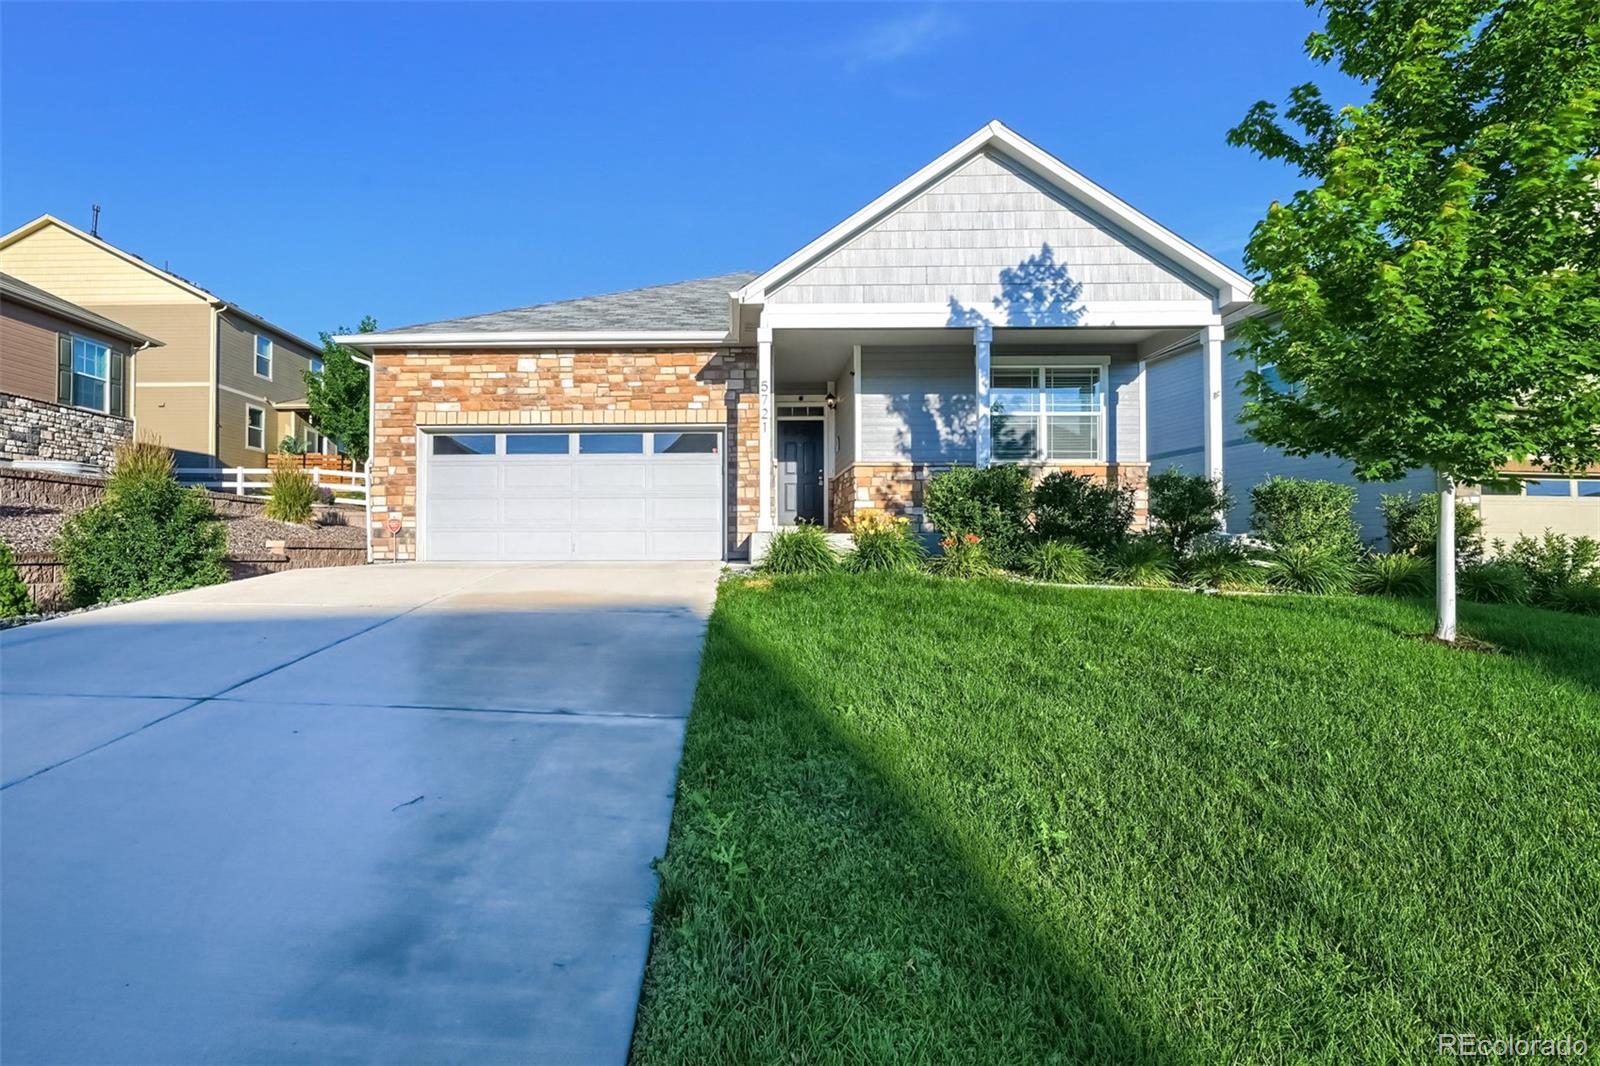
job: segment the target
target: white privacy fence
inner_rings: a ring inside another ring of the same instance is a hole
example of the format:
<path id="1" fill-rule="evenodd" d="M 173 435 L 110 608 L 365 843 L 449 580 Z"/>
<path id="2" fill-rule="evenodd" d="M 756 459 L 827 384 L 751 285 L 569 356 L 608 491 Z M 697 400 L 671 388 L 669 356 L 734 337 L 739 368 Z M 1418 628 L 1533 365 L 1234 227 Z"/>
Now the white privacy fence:
<path id="1" fill-rule="evenodd" d="M 178 479 L 185 484 L 243 496 L 265 497 L 269 494 L 273 470 L 266 468 L 232 467 L 228 468 L 199 468 L 179 469 L 175 472 Z M 360 506 L 365 504 L 369 477 L 364 471 L 305 468 L 315 486 L 328 490 L 334 503 Z"/>

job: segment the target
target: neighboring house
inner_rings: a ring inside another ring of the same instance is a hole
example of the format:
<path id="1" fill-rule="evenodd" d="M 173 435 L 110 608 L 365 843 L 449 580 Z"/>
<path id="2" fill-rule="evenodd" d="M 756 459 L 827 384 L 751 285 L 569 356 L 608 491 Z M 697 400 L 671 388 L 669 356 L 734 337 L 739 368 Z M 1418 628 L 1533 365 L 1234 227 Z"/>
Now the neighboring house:
<path id="1" fill-rule="evenodd" d="M 11 276 L 0 272 L 0 459 L 77 463 L 104 471 L 110 468 L 116 446 L 132 436 L 130 368 L 135 355 L 163 342 Z"/>
<path id="2" fill-rule="evenodd" d="M 268 455 L 285 435 L 323 447 L 304 416 L 304 371 L 318 360 L 320 348 L 173 274 L 47 214 L 0 238 L 0 270 L 96 313 L 161 339 L 165 346 L 133 360 L 131 411 L 138 433 L 154 435 L 175 452 L 180 467 L 240 466 L 266 467 Z"/>
<path id="3" fill-rule="evenodd" d="M 733 274 L 339 338 L 369 356 L 374 368 L 368 537 L 374 560 L 719 559 L 759 555 L 774 531 L 805 520 L 838 529 L 857 510 L 878 509 L 920 520 L 928 476 L 954 464 L 1020 463 L 1034 471 L 1071 470 L 1132 488 L 1143 520 L 1149 471 L 1174 466 L 1224 479 L 1242 500 L 1228 518 L 1232 529 L 1247 528 L 1249 487 L 1269 473 L 1351 479 L 1344 463 L 1289 458 L 1246 441 L 1238 427 L 1240 364 L 1227 326 L 1252 310 L 1249 281 L 998 123 L 992 123 L 764 274 Z M 1376 536 L 1377 485 L 1360 489 L 1367 536 Z"/>

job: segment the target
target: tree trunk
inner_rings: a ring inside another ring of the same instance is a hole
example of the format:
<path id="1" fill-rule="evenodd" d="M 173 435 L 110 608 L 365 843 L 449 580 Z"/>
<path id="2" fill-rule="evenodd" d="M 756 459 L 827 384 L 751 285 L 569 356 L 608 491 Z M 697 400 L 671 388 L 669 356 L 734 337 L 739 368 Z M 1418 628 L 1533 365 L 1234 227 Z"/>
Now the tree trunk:
<path id="1" fill-rule="evenodd" d="M 1456 487 L 1453 477 L 1440 471 L 1437 475 L 1439 510 L 1436 552 L 1436 585 L 1437 619 L 1436 637 L 1442 641 L 1455 642 L 1457 634 L 1455 524 Z"/>

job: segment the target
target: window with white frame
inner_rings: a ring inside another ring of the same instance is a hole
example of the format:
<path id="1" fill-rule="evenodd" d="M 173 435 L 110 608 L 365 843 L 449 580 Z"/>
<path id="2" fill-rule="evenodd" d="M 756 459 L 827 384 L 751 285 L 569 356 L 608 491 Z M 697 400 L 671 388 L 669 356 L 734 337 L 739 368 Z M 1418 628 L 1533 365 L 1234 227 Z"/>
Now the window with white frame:
<path id="1" fill-rule="evenodd" d="M 252 450 L 265 450 L 265 432 L 266 418 L 264 409 L 251 405 L 246 405 L 246 421 L 245 446 Z"/>
<path id="2" fill-rule="evenodd" d="M 319 374 L 323 372 L 324 366 L 323 358 L 317 357 L 311 357 L 309 363 L 311 372 Z"/>
<path id="3" fill-rule="evenodd" d="M 255 338 L 255 358 L 254 371 L 257 376 L 270 380 L 272 374 L 273 346 L 270 338 L 257 334 Z"/>
<path id="4" fill-rule="evenodd" d="M 78 337 L 72 337 L 72 405 L 100 411 L 108 411 L 110 351 L 106 346 Z"/>
<path id="5" fill-rule="evenodd" d="M 1104 418 L 1104 373 L 1099 366 L 1004 366 L 991 369 L 990 403 L 993 460 L 1016 462 L 1051 460 L 1099 462 L 1103 460 L 1101 441 Z"/>

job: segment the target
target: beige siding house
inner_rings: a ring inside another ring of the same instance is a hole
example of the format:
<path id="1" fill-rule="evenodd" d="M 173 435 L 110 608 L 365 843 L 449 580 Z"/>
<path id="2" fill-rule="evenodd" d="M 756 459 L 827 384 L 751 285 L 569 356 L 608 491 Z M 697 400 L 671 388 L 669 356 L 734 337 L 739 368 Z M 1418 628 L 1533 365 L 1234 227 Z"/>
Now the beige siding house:
<path id="1" fill-rule="evenodd" d="M 286 435 L 319 448 L 322 443 L 297 409 L 304 398 L 303 374 L 318 356 L 318 347 L 173 274 L 47 214 L 0 238 L 0 270 L 164 342 L 161 348 L 143 353 L 131 366 L 132 414 L 136 433 L 155 435 L 177 454 L 180 467 L 265 466 L 268 455 Z"/>

